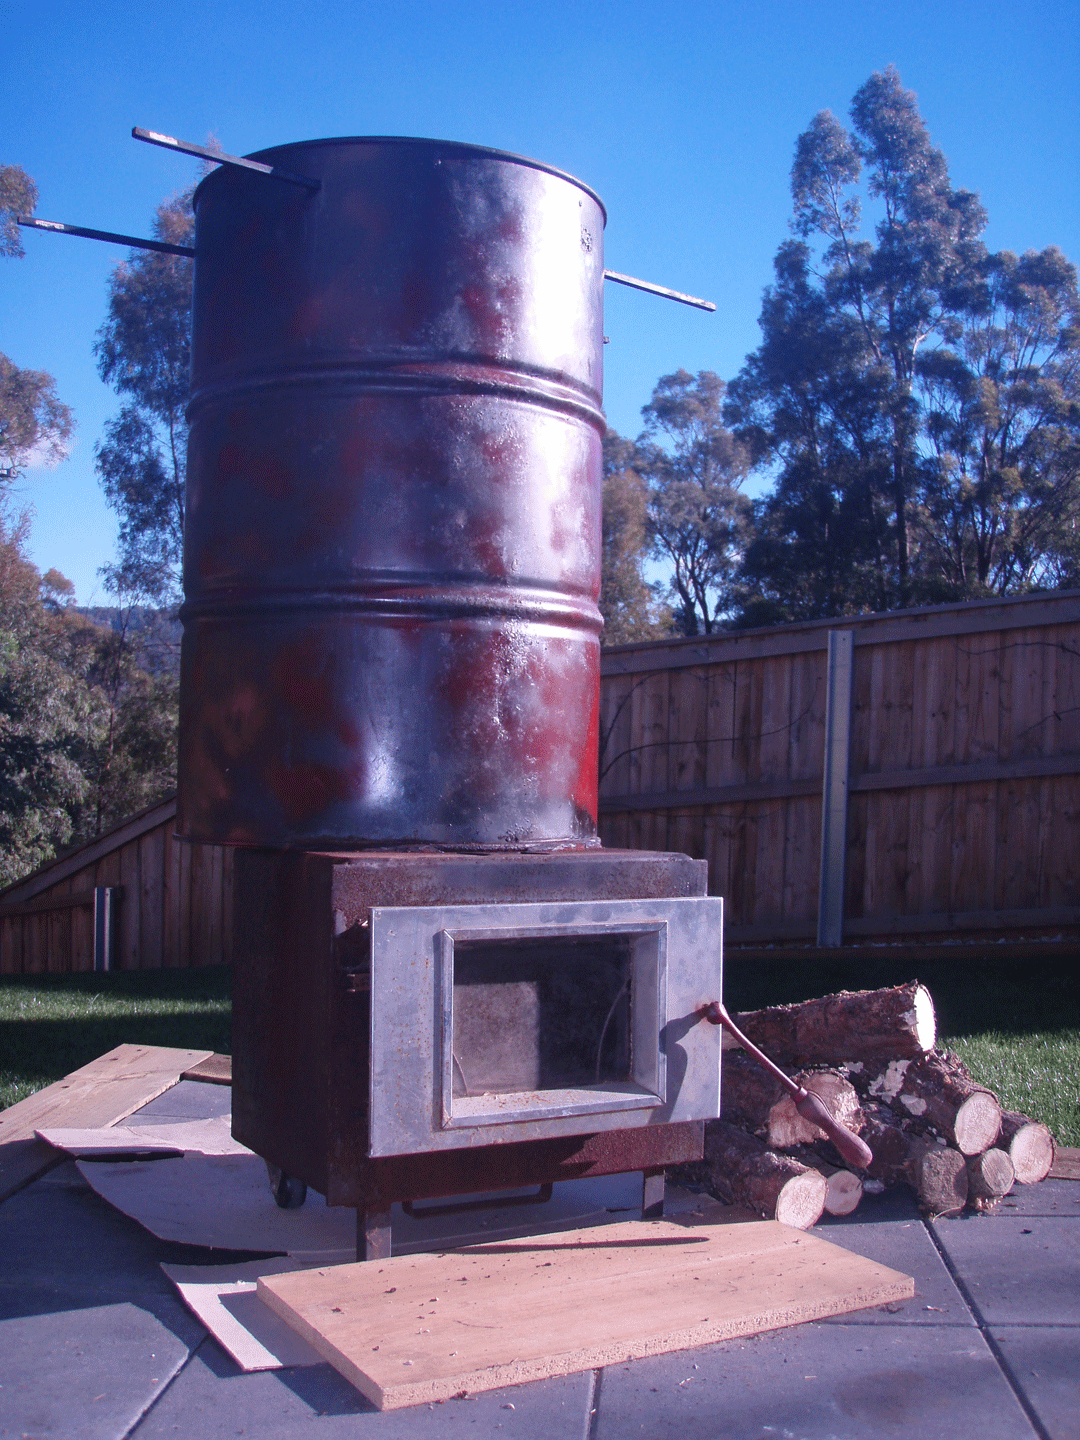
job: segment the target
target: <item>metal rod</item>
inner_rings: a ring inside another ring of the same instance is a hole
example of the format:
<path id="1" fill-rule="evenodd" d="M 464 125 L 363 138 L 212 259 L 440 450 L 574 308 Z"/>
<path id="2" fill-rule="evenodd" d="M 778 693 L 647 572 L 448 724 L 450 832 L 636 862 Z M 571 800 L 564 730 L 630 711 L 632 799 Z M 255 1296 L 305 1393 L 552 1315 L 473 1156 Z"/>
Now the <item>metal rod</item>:
<path id="1" fill-rule="evenodd" d="M 665 287 L 617 272 L 604 270 L 604 278 L 624 285 L 667 298 L 710 312 L 715 312 L 717 307 L 714 303 Z"/>
<path id="2" fill-rule="evenodd" d="M 161 241 L 135 237 L 57 222 L 42 220 L 16 215 L 17 224 L 23 227 L 89 238 L 131 247 L 191 257 L 196 253 L 194 248 Z"/>
<path id="3" fill-rule="evenodd" d="M 314 192 L 320 189 L 322 182 L 303 175 L 261 162 L 218 152 L 206 147 L 138 127 L 132 127 L 133 138 L 174 151 L 188 154 L 217 163 L 254 172 L 304 187 Z"/>

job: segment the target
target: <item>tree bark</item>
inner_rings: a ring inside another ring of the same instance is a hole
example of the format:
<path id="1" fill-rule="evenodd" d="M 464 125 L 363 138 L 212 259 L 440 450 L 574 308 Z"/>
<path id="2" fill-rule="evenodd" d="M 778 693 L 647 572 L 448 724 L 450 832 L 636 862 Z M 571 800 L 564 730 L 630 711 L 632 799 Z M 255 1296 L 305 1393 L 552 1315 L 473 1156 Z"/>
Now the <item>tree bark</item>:
<path id="1" fill-rule="evenodd" d="M 1008 1155 L 1013 1167 L 1016 1181 L 1023 1184 L 1036 1183 L 1046 1178 L 1053 1164 L 1055 1149 L 1052 1133 L 1047 1126 L 1020 1113 L 1007 1111 L 1002 1114 L 1001 1128 L 997 1143 Z"/>
<path id="2" fill-rule="evenodd" d="M 762 1141 L 731 1124 L 719 1119 L 706 1124 L 705 1157 L 713 1193 L 727 1204 L 746 1206 L 769 1218 L 799 1229 L 809 1229 L 823 1214 L 828 1187 L 824 1176 L 799 1162 L 769 1150 Z"/>
<path id="3" fill-rule="evenodd" d="M 781 1066 L 879 1064 L 900 1058 L 914 1059 L 932 1049 L 936 1038 L 936 1025 L 932 1000 L 926 988 L 915 981 L 895 988 L 858 992 L 844 992 L 796 1004 L 740 1013 L 732 1017 L 745 1034 Z"/>
<path id="4" fill-rule="evenodd" d="M 974 1082 L 959 1060 L 945 1052 L 935 1052 L 911 1061 L 897 1060 L 875 1073 L 864 1068 L 861 1072 L 848 1068 L 857 1089 L 869 1097 L 881 1100 L 919 1128 L 932 1130 L 943 1136 L 964 1155 L 976 1155 L 993 1145 L 998 1136 L 1001 1122 L 1001 1106 L 992 1092 Z"/>
<path id="5" fill-rule="evenodd" d="M 724 1052 L 721 1088 L 721 1118 L 750 1130 L 765 1139 L 770 1148 L 781 1149 L 827 1140 L 825 1131 L 800 1115 L 790 1092 L 748 1055 L 737 1049 Z M 862 1114 L 857 1093 L 852 1085 L 833 1069 L 797 1072 L 792 1078 L 801 1085 L 820 1096 L 838 1121 L 858 1134 L 862 1122 Z"/>

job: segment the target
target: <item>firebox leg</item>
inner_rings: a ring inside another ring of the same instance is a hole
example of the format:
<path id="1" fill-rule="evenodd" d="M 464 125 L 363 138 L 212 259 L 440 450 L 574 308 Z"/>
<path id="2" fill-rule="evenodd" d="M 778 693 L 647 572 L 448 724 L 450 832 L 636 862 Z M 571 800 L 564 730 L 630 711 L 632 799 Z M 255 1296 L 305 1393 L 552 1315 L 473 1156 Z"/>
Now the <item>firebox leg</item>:
<path id="1" fill-rule="evenodd" d="M 665 1175 L 663 1170 L 645 1170 L 643 1174 L 642 1201 L 642 1219 L 659 1219 L 664 1217 Z"/>
<path id="2" fill-rule="evenodd" d="M 391 1258 L 391 1219 L 389 1211 L 376 1212 L 358 1208 L 356 1212 L 356 1260 L 362 1261 Z"/>

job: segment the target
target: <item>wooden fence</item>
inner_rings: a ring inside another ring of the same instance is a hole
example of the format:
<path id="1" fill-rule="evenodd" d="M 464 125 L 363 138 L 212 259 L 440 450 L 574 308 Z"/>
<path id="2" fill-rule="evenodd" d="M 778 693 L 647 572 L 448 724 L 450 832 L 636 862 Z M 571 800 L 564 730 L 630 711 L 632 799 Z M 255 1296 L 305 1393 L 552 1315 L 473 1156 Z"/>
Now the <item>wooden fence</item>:
<path id="1" fill-rule="evenodd" d="M 232 851 L 224 847 L 188 844 L 175 838 L 176 800 L 168 800 L 138 815 L 97 840 L 50 863 L 0 893 L 0 973 L 21 974 L 116 968 L 130 969 L 229 963 L 232 943 Z"/>
<path id="2" fill-rule="evenodd" d="M 736 944 L 819 944 L 1080 934 L 1080 591 L 611 649 L 603 656 L 600 820 L 605 845 L 685 852 L 709 861 L 710 889 L 726 898 L 726 938 Z M 231 958 L 232 850 L 190 844 L 174 837 L 175 802 L 170 799 L 0 893 L 0 973 L 226 964 Z"/>
<path id="3" fill-rule="evenodd" d="M 602 659 L 601 832 L 605 845 L 686 852 L 709 861 L 711 891 L 725 896 L 728 940 L 746 944 L 819 944 L 1007 936 L 1080 935 L 1080 591 L 612 648 Z"/>

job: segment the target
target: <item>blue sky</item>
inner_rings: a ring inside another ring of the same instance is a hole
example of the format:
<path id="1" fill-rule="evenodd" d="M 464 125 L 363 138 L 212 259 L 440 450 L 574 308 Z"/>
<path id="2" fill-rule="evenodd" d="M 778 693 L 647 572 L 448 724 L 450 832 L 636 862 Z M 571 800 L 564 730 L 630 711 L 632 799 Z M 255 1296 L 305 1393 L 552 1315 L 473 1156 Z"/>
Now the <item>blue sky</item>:
<path id="1" fill-rule="evenodd" d="M 633 435 L 657 377 L 681 367 L 732 376 L 757 342 L 760 299 L 789 216 L 788 177 L 795 138 L 820 108 L 845 116 L 853 93 L 872 72 L 894 62 L 950 164 L 953 184 L 979 191 L 989 212 L 988 244 L 1019 251 L 1056 244 L 1080 262 L 1080 6 L 1064 3 L 940 0 L 935 3 L 787 3 L 609 3 L 370 0 L 188 0 L 0 1 L 0 162 L 21 164 L 40 186 L 39 216 L 145 235 L 157 202 L 192 179 L 197 164 L 131 141 L 133 123 L 241 153 L 279 142 L 339 134 L 406 134 L 465 140 L 533 156 L 577 175 L 601 194 L 608 208 L 606 265 L 712 299 L 719 308 L 713 317 L 608 284 L 606 299 L 606 410 L 614 428 Z M 70 458 L 57 468 L 28 471 L 15 499 L 34 508 L 31 553 L 42 570 L 56 565 L 75 582 L 80 603 L 104 600 L 95 572 L 112 557 L 115 529 L 93 471 L 93 448 L 118 400 L 97 378 L 91 346 L 104 314 L 108 274 L 126 252 L 90 241 L 27 234 L 25 260 L 0 262 L 0 347 L 16 364 L 51 371 L 79 426 Z"/>

